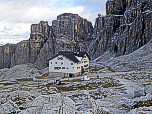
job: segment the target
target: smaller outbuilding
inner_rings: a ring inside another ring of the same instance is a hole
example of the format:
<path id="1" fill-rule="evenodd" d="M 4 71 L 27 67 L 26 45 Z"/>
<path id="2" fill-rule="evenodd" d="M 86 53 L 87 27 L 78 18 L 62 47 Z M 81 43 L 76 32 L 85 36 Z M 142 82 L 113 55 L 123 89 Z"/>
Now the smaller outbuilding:
<path id="1" fill-rule="evenodd" d="M 48 60 L 49 62 L 49 72 L 61 72 L 70 77 L 71 77 L 79 75 L 84 72 L 84 70 L 88 68 L 89 66 L 89 62 L 90 58 L 88 54 L 86 53 L 88 52 L 78 52 L 76 53 L 68 51 L 59 51 L 57 54 Z"/>

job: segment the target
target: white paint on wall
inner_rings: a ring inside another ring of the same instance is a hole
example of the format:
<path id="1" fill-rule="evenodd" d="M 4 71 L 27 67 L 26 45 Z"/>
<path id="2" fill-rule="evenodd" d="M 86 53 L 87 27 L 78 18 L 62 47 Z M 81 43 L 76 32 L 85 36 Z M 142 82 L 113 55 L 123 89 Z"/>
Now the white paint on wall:
<path id="1" fill-rule="evenodd" d="M 87 55 L 86 57 L 86 53 L 83 58 L 82 58 L 80 62 L 76 63 L 75 64 L 75 71 L 76 73 L 81 72 L 81 69 L 84 68 L 85 69 L 89 67 L 89 59 Z M 87 67 L 84 66 L 88 65 L 87 66 Z"/>
<path id="2" fill-rule="evenodd" d="M 89 67 L 89 59 L 87 55 L 86 57 L 86 53 L 83 58 L 82 58 L 80 62 L 75 63 L 71 60 L 62 55 L 58 55 L 58 56 L 49 61 L 49 72 L 58 72 L 69 73 L 73 74 L 81 72 L 82 67 L 83 68 L 85 69 Z M 59 59 L 57 58 L 63 58 L 63 60 Z"/>
<path id="3" fill-rule="evenodd" d="M 74 62 L 67 58 L 62 55 L 60 55 L 56 57 L 49 61 L 49 72 L 57 72 L 70 73 L 74 74 L 75 72 L 74 66 Z M 62 57 L 63 59 L 64 60 L 59 59 L 59 60 L 57 59 Z M 60 69 L 55 69 L 58 68 Z"/>

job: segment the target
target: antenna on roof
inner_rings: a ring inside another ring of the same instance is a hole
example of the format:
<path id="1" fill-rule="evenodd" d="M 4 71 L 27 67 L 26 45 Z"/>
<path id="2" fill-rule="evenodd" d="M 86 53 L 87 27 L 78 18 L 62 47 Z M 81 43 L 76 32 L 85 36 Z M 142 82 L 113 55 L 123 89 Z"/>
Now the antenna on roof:
<path id="1" fill-rule="evenodd" d="M 98 14 L 99 17 L 101 17 L 101 14 Z"/>

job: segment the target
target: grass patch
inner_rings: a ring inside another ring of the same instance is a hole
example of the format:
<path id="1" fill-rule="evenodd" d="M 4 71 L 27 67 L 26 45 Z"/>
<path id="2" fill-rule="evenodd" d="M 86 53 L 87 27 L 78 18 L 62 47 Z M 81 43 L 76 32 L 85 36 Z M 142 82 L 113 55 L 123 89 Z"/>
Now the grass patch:
<path id="1" fill-rule="evenodd" d="M 145 107 L 143 106 L 147 107 L 152 106 L 152 100 L 149 100 L 145 101 L 140 101 L 130 108 L 133 109 L 141 107 Z"/>
<path id="2" fill-rule="evenodd" d="M 65 84 L 63 85 L 56 85 L 56 81 L 55 83 L 49 83 L 45 85 L 47 88 L 52 87 L 50 86 L 55 87 L 58 89 L 58 92 L 62 92 L 80 90 L 89 90 L 96 89 L 100 87 L 106 88 L 111 87 L 116 87 L 121 86 L 124 84 L 120 84 L 119 81 L 120 80 L 116 80 L 110 77 L 106 77 L 102 79 L 98 79 L 98 81 L 94 81 L 93 79 L 93 81 L 89 81 L 89 82 L 81 80 L 81 79 L 65 80 Z M 74 83 L 77 82 L 84 82 L 83 84 L 79 83 Z"/>
<path id="3" fill-rule="evenodd" d="M 45 77 L 38 76 L 34 78 L 40 79 L 44 79 Z"/>
<path id="4" fill-rule="evenodd" d="M 123 84 L 113 83 L 105 83 L 102 87 L 106 88 L 111 87 L 123 86 L 121 85 Z"/>
<path id="5" fill-rule="evenodd" d="M 19 79 L 15 79 L 18 81 L 33 81 L 33 78 L 21 78 Z"/>
<path id="6" fill-rule="evenodd" d="M 10 85 L 17 84 L 19 83 L 15 83 L 11 82 L 9 83 L 5 82 L 7 83 L 3 82 L 1 83 L 0 84 L 1 86 L 3 84 L 5 86 Z"/>

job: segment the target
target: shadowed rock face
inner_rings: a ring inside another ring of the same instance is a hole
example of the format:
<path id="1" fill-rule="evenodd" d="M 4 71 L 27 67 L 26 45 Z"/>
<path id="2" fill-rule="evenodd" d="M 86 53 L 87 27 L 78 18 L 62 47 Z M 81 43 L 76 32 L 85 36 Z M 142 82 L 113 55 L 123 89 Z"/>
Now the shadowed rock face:
<path id="1" fill-rule="evenodd" d="M 6 67 L 4 68 L 9 68 L 11 64 L 11 59 L 16 49 L 17 45 L 15 44 L 7 44 L 3 46 L 0 46 L 0 69 Z"/>
<path id="2" fill-rule="evenodd" d="M 32 24 L 31 27 L 31 32 L 29 40 L 22 41 L 17 44 L 17 47 L 15 53 L 14 53 L 12 58 L 11 59 L 11 67 L 15 66 L 16 65 L 30 63 L 34 64 L 36 60 L 38 55 L 39 55 L 40 51 L 43 47 L 47 40 L 49 36 L 48 37 L 49 33 L 49 26 L 47 22 L 42 21 L 41 20 L 39 24 Z"/>
<path id="3" fill-rule="evenodd" d="M 107 15 L 105 16 L 100 17 L 100 15 L 96 20 L 96 21 L 94 29 L 94 34 L 95 40 L 91 42 L 90 46 L 89 47 L 89 53 L 90 55 L 93 59 L 101 55 L 108 50 L 112 52 L 114 55 L 118 56 L 131 53 L 132 52 L 146 44 L 146 43 L 150 41 L 152 34 L 151 36 L 152 28 L 152 14 L 151 9 L 152 5 L 152 1 L 148 0 L 115 0 L 113 1 L 107 1 L 106 6 L 106 11 Z"/>
<path id="4" fill-rule="evenodd" d="M 14 54 L 13 55 L 11 59 L 11 66 L 9 67 L 12 67 L 16 65 L 22 64 L 29 63 L 29 40 L 24 40 L 26 41 L 21 41 L 21 42 L 17 44 L 17 47 Z"/>
<path id="5" fill-rule="evenodd" d="M 56 52 L 58 52 L 60 50 L 74 50 L 74 47 L 80 46 L 81 51 L 84 51 L 88 49 L 86 47 L 92 39 L 92 34 L 93 30 L 92 23 L 88 21 L 85 19 L 81 18 L 78 14 L 65 13 L 58 16 L 57 15 L 57 20 L 54 20 L 52 23 L 52 31 L 55 36 L 57 44 L 56 45 Z"/>
<path id="6" fill-rule="evenodd" d="M 2 69 L 4 65 L 3 61 L 4 59 L 4 58 L 3 55 L 4 57 L 3 52 L 4 54 L 3 50 L 3 46 L 0 46 L 0 69 Z"/>

